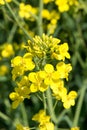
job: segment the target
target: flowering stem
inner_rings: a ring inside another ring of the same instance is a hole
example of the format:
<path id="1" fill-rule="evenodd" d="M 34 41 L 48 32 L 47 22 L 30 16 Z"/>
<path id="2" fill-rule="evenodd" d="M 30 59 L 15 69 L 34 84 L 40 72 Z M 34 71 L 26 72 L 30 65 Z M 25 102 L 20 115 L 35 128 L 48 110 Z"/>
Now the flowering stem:
<path id="1" fill-rule="evenodd" d="M 76 110 L 73 122 L 73 125 L 72 126 L 74 127 L 78 125 L 78 122 L 80 114 L 83 101 L 84 97 L 87 87 L 87 81 L 84 81 L 83 85 L 80 92 L 80 96 L 78 101 Z"/>
<path id="2" fill-rule="evenodd" d="M 57 119 L 54 112 L 52 99 L 51 95 L 51 91 L 49 87 L 48 90 L 46 92 L 47 100 L 48 106 L 48 110 L 51 117 L 51 118 L 56 125 L 57 123 Z"/>
<path id="3" fill-rule="evenodd" d="M 24 104 L 25 103 L 21 103 L 21 110 L 23 118 L 24 125 L 29 126 L 28 119 L 26 111 Z"/>
<path id="4" fill-rule="evenodd" d="M 37 22 L 38 28 L 39 37 L 40 35 L 41 37 L 43 33 L 42 22 L 42 16 L 43 4 L 43 0 L 39 0 L 39 14 Z"/>
<path id="5" fill-rule="evenodd" d="M 17 24 L 23 31 L 26 35 L 28 39 L 32 40 L 32 39 L 28 32 L 27 33 L 27 29 L 26 31 L 25 29 L 20 23 L 18 19 L 12 9 L 9 4 L 5 1 L 6 5 L 6 6 L 13 17 Z"/>

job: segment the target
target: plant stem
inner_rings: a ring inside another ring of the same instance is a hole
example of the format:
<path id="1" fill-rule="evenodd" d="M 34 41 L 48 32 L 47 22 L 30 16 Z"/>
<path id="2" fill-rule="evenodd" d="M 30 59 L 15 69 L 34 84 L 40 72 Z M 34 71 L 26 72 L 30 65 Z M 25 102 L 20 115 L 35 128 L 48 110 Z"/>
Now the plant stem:
<path id="1" fill-rule="evenodd" d="M 29 126 L 28 119 L 26 111 L 24 104 L 25 103 L 21 103 L 21 110 L 23 119 L 24 125 Z"/>
<path id="2" fill-rule="evenodd" d="M 42 16 L 43 4 L 43 0 L 39 0 L 39 14 L 37 22 L 38 28 L 39 37 L 40 35 L 41 37 L 43 33 L 42 22 Z"/>
<path id="3" fill-rule="evenodd" d="M 23 31 L 27 37 L 28 39 L 32 40 L 32 38 L 24 27 L 20 24 L 19 20 L 13 11 L 9 4 L 5 1 L 6 5 L 6 6 L 13 17 L 17 24 Z"/>
<path id="4" fill-rule="evenodd" d="M 51 118 L 56 125 L 57 123 L 57 119 L 54 112 L 52 99 L 51 95 L 51 91 L 49 87 L 48 90 L 46 92 L 47 99 L 48 105 L 48 110 L 51 117 Z"/>
<path id="5" fill-rule="evenodd" d="M 13 0 L 14 3 L 19 6 L 20 3 L 16 0 Z"/>
<path id="6" fill-rule="evenodd" d="M 5 114 L 0 111 L 0 119 L 1 117 L 4 121 L 5 119 L 5 122 L 13 125 L 14 127 L 15 125 L 15 123 Z"/>
<path id="7" fill-rule="evenodd" d="M 46 99 L 44 91 L 43 94 L 43 99 L 44 109 L 46 113 L 46 107 L 47 109 L 46 103 Z"/>
<path id="8" fill-rule="evenodd" d="M 68 116 L 67 115 L 63 117 L 63 120 L 65 120 L 71 129 L 72 125 L 72 122 Z"/>
<path id="9" fill-rule="evenodd" d="M 11 119 L 5 114 L 0 111 L 0 117 L 6 121 L 9 122 L 11 122 Z"/>
<path id="10" fill-rule="evenodd" d="M 71 126 L 75 127 L 79 125 L 78 124 L 80 114 L 83 101 L 84 97 L 87 87 L 87 81 L 85 81 L 84 80 L 83 85 L 80 92 L 80 97 L 79 97 L 76 110 L 73 122 L 73 125 Z"/>
<path id="11" fill-rule="evenodd" d="M 85 64 L 82 59 L 80 55 L 80 53 L 76 52 L 76 56 L 80 64 L 83 69 L 85 68 Z"/>
<path id="12" fill-rule="evenodd" d="M 61 115 L 58 115 L 58 119 L 57 120 L 58 124 L 61 122 L 65 114 L 69 112 L 67 111 L 69 110 L 65 109 L 59 114 Z"/>
<path id="13" fill-rule="evenodd" d="M 14 24 L 9 34 L 7 41 L 9 43 L 13 42 L 12 41 L 17 28 L 17 26 L 18 25 Z"/>

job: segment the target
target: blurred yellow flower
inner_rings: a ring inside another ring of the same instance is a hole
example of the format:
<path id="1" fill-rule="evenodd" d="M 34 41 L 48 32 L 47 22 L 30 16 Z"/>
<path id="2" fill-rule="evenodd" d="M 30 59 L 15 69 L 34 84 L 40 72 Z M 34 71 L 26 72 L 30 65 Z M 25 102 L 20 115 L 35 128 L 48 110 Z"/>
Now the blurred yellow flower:
<path id="1" fill-rule="evenodd" d="M 17 124 L 16 129 L 17 130 L 30 130 L 30 128 L 28 127 L 26 127 L 20 124 Z"/>
<path id="2" fill-rule="evenodd" d="M 7 66 L 5 65 L 1 65 L 0 68 L 0 76 L 3 76 L 9 72 L 7 71 L 9 71 Z"/>
<path id="3" fill-rule="evenodd" d="M 73 127 L 69 130 L 80 130 L 80 128 L 78 127 Z"/>
<path id="4" fill-rule="evenodd" d="M 47 4 L 55 0 L 43 0 L 44 4 Z"/>
<path id="5" fill-rule="evenodd" d="M 20 17 L 28 19 L 30 18 L 32 19 L 30 20 L 35 20 L 31 18 L 34 18 L 32 16 L 32 14 L 36 14 L 37 13 L 37 9 L 32 7 L 31 5 L 27 4 L 25 5 L 24 3 L 20 3 L 19 10 L 19 15 Z"/>
<path id="6" fill-rule="evenodd" d="M 14 52 L 12 44 L 6 43 L 3 45 L 3 48 L 1 52 L 1 56 L 4 58 L 9 58 L 10 56 L 14 55 Z"/>
<path id="7" fill-rule="evenodd" d="M 74 5 L 78 5 L 78 0 L 55 0 L 55 4 L 57 5 L 60 12 L 62 13 L 69 10 L 70 8 L 70 6 Z"/>
<path id="8" fill-rule="evenodd" d="M 3 5 L 5 4 L 5 1 L 4 0 L 0 0 L 0 4 Z M 6 0 L 6 2 L 11 2 L 13 0 Z"/>

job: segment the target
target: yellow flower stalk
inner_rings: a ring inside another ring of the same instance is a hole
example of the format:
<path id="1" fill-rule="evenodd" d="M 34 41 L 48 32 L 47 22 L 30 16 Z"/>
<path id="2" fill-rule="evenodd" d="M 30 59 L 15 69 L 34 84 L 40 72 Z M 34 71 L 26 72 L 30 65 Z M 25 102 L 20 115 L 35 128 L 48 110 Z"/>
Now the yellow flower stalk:
<path id="1" fill-rule="evenodd" d="M 18 107 L 20 103 L 24 101 L 27 97 L 28 100 L 31 96 L 31 95 L 35 93 L 43 95 L 44 105 L 44 110 L 40 110 L 37 114 L 33 116 L 32 120 L 39 122 L 39 126 L 38 126 L 40 130 L 54 130 L 54 124 L 50 121 L 51 117 L 46 115 L 46 101 L 48 97 L 49 96 L 45 97 L 44 94 L 48 92 L 49 88 L 51 91 L 51 92 L 50 96 L 54 97 L 54 99 L 62 102 L 63 106 L 65 109 L 69 109 L 70 107 L 75 105 L 75 100 L 77 96 L 77 92 L 73 91 L 68 92 L 67 87 L 64 86 L 64 79 L 68 80 L 69 74 L 72 69 L 72 67 L 70 63 L 66 63 L 65 60 L 70 58 L 68 43 L 61 43 L 61 40 L 57 38 L 43 34 L 41 37 L 37 35 L 37 36 L 34 37 L 32 41 L 30 40 L 28 40 L 28 44 L 23 47 L 27 50 L 26 51 L 23 56 L 18 56 L 14 57 L 11 61 L 11 66 L 13 67 L 12 72 L 12 77 L 16 82 L 16 87 L 14 91 L 9 96 L 12 101 L 12 107 L 14 108 Z M 42 100 L 41 96 L 40 99 Z"/>

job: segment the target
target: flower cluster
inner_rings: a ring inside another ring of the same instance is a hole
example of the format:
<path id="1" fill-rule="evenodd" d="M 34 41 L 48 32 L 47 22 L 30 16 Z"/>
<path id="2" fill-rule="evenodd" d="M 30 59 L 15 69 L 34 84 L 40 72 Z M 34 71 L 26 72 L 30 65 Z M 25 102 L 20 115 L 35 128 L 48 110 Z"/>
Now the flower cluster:
<path id="1" fill-rule="evenodd" d="M 33 39 L 33 41 L 28 40 L 28 45 L 24 46 L 27 50 L 27 52 L 23 55 L 25 56 L 17 56 L 13 59 L 11 60 L 11 64 L 13 68 L 12 72 L 12 76 L 13 80 L 16 80 L 17 86 L 15 89 L 15 91 L 10 94 L 10 98 L 11 98 L 13 102 L 12 104 L 13 108 L 15 108 L 26 98 L 30 98 L 30 94 L 37 92 L 45 92 L 50 86 L 50 90 L 51 88 L 53 94 L 52 94 L 57 100 L 61 100 L 63 102 L 63 106 L 67 109 L 74 105 L 75 103 L 75 98 L 77 97 L 77 93 L 74 91 L 68 92 L 67 88 L 64 85 L 64 79 L 68 80 L 68 75 L 69 73 L 72 69 L 72 67 L 70 63 L 65 64 L 65 58 L 70 58 L 70 55 L 68 51 L 68 44 L 66 43 L 61 44 L 60 41 L 60 39 L 54 38 L 52 36 L 48 36 L 44 34 L 43 35 L 42 37 L 36 36 Z"/>
<path id="2" fill-rule="evenodd" d="M 70 59 L 70 56 L 68 52 L 69 47 L 68 49 L 68 45 L 67 43 L 59 44 L 61 41 L 60 39 L 54 38 L 51 36 L 49 36 L 49 37 L 44 34 L 43 34 L 41 39 L 39 36 L 35 36 L 35 38 L 33 38 L 33 44 L 32 41 L 28 40 L 28 46 L 26 46 L 27 50 L 34 56 L 37 56 L 41 58 L 42 57 L 48 57 L 52 59 L 53 58 L 57 60 L 63 60 L 64 62 L 65 58 L 65 57 L 69 59 Z"/>
<path id="3" fill-rule="evenodd" d="M 56 1 L 52 0 L 45 0 L 43 1 L 44 5 L 44 9 L 42 11 L 42 15 L 43 23 L 46 23 L 42 25 L 45 32 L 46 31 L 48 32 L 46 33 L 53 34 L 57 26 L 57 23 L 61 16 L 61 13 L 65 12 L 69 10 L 71 6 L 78 5 L 78 1 L 76 0 L 70 0 L 72 1 L 66 0 L 54 0 Z M 35 19 L 38 23 L 38 17 L 39 11 L 38 7 L 33 7 L 29 4 L 26 4 L 22 2 L 20 3 L 19 4 L 19 15 L 21 18 L 25 18 L 26 20 L 35 21 Z M 52 1 L 52 4 L 58 9 L 54 10 L 56 9 L 54 8 L 51 9 L 50 3 L 51 3 Z M 49 5 L 50 9 L 47 8 Z"/>
<path id="4" fill-rule="evenodd" d="M 42 130 L 50 130 L 48 129 L 53 130 L 54 130 L 54 125 L 51 121 L 50 123 L 50 116 L 47 116 L 44 110 L 40 110 L 38 114 L 37 112 L 37 114 L 33 116 L 32 120 L 40 122 L 39 123 L 39 129 Z"/>

